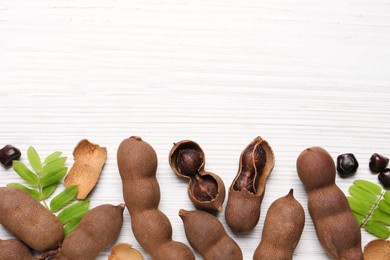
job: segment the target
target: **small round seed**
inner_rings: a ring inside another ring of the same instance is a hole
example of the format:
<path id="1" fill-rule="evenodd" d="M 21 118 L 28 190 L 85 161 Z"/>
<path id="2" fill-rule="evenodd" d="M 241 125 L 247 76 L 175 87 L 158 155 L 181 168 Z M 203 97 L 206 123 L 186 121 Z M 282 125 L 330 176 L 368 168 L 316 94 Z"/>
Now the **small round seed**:
<path id="1" fill-rule="evenodd" d="M 337 173 L 338 171 L 340 177 L 348 177 L 354 175 L 357 170 L 359 166 L 359 164 L 354 154 L 350 153 L 345 153 L 347 154 L 342 154 L 337 157 Z"/>
<path id="2" fill-rule="evenodd" d="M 390 168 L 387 168 L 383 170 L 378 176 L 379 181 L 381 182 L 384 188 L 389 189 L 390 189 Z"/>
<path id="3" fill-rule="evenodd" d="M 12 161 L 14 160 L 18 160 L 20 158 L 21 154 L 20 150 L 17 148 L 11 145 L 7 145 L 0 149 L 0 163 L 2 164 L 6 167 L 10 167 L 12 165 Z"/>
<path id="4" fill-rule="evenodd" d="M 389 163 L 389 158 L 386 157 L 376 153 L 374 153 L 371 157 L 369 162 L 369 166 L 370 170 L 374 173 L 379 173 L 385 169 Z"/>

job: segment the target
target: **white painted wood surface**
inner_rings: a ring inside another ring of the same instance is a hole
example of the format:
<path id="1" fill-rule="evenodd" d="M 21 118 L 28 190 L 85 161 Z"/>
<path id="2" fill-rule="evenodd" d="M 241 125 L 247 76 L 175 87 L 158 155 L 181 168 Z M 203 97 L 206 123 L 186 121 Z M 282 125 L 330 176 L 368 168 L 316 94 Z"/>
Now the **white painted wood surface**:
<path id="1" fill-rule="evenodd" d="M 258 134 L 267 139 L 275 151 L 276 166 L 268 181 L 259 225 L 248 235 L 233 235 L 226 225 L 223 212 L 218 217 L 242 249 L 245 259 L 250 259 L 259 241 L 267 209 L 272 202 L 294 188 L 296 197 L 306 209 L 306 225 L 293 259 L 328 259 L 317 239 L 307 209 L 307 197 L 295 169 L 296 158 L 304 148 L 315 145 L 324 146 L 335 158 L 339 153 L 354 152 L 361 164 L 356 176 L 346 179 L 336 178 L 337 183 L 345 193 L 355 178 L 378 181 L 368 170 L 368 159 L 374 151 L 390 156 L 390 114 L 390 2 L 386 0 L 321 1 L 225 0 L 206 1 L 156 0 L 96 0 L 78 1 L 60 0 L 42 1 L 0 0 L 0 106 L 1 116 L 0 135 L 1 145 L 13 144 L 23 151 L 22 161 L 26 162 L 26 149 L 32 144 L 43 156 L 58 149 L 69 157 L 68 166 L 72 165 L 72 151 L 79 139 L 86 138 L 108 148 L 108 158 L 98 185 L 90 197 L 92 207 L 105 203 L 122 203 L 121 185 L 116 163 L 116 150 L 121 140 L 132 135 L 138 135 L 154 146 L 160 162 L 157 175 L 161 189 L 160 208 L 172 221 L 174 239 L 187 243 L 181 221 L 177 214 L 180 208 L 194 209 L 186 194 L 186 183 L 173 174 L 166 160 L 172 143 L 184 139 L 193 139 L 201 145 L 206 154 L 206 169 L 220 175 L 228 188 L 236 174 L 241 150 Z M 140 247 L 132 234 L 128 212 L 125 212 L 125 222 L 118 242 L 131 243 L 143 253 L 146 259 L 151 259 Z M 0 185 L 21 180 L 11 170 L 1 169 Z M 363 246 L 374 238 L 363 230 Z M 0 227 L 0 239 L 13 237 Z M 108 247 L 98 259 L 107 259 Z"/>

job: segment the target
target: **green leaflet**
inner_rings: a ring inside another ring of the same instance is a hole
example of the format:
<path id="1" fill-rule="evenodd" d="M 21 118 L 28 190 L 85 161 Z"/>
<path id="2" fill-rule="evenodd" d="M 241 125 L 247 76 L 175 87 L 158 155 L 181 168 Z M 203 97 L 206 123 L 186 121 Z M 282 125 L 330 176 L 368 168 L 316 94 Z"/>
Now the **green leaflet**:
<path id="1" fill-rule="evenodd" d="M 58 186 L 58 183 L 55 183 L 53 184 L 42 188 L 42 193 L 45 199 L 51 196 L 54 192 Z"/>
<path id="2" fill-rule="evenodd" d="M 352 210 L 352 211 L 364 216 L 368 214 L 371 210 L 371 206 L 369 204 L 365 203 L 360 200 L 357 199 L 353 197 L 349 197 L 348 195 L 347 199 Z"/>
<path id="3" fill-rule="evenodd" d="M 67 204 L 75 198 L 78 192 L 78 187 L 77 185 L 73 185 L 68 187 L 51 200 L 50 205 L 50 210 L 53 212 L 55 212 L 67 205 Z"/>
<path id="4" fill-rule="evenodd" d="M 65 177 L 67 170 L 66 166 L 60 169 L 61 170 L 51 172 L 44 175 L 43 176 L 40 180 L 43 187 L 50 186 L 48 185 L 54 184 L 58 182 L 63 178 Z"/>
<path id="5" fill-rule="evenodd" d="M 82 220 L 83 216 L 80 217 L 76 218 L 75 218 L 67 224 L 64 228 L 65 237 L 67 235 L 75 229 L 81 220 Z"/>
<path id="6" fill-rule="evenodd" d="M 390 203 L 390 193 L 388 190 L 386 193 L 385 191 L 384 198 L 386 201 L 386 202 Z"/>
<path id="7" fill-rule="evenodd" d="M 90 202 L 88 201 L 90 200 L 83 200 L 85 201 L 80 201 L 68 207 L 59 213 L 57 217 L 58 217 L 63 224 L 66 224 L 73 220 L 73 219 L 78 218 L 82 216 L 88 212 Z"/>
<path id="8" fill-rule="evenodd" d="M 373 220 L 368 220 L 365 226 L 366 231 L 380 238 L 387 239 L 390 235 L 390 230 L 382 222 L 378 222 Z"/>
<path id="9" fill-rule="evenodd" d="M 389 213 L 390 215 L 390 205 L 387 201 L 383 200 L 381 200 L 378 205 L 378 208 L 385 212 Z"/>
<path id="10" fill-rule="evenodd" d="M 390 215 L 383 211 L 378 208 L 376 208 L 372 215 L 372 220 L 378 221 L 382 222 L 387 225 L 390 225 Z"/>
<path id="11" fill-rule="evenodd" d="M 44 165 L 43 170 L 42 168 L 42 173 L 45 174 L 49 174 L 53 172 L 55 172 L 62 168 L 64 168 L 64 165 L 67 159 L 67 157 L 60 157 Z"/>
<path id="12" fill-rule="evenodd" d="M 44 160 L 44 164 L 47 164 L 55 160 L 61 156 L 62 154 L 62 152 L 57 151 L 53 153 L 46 157 L 45 162 Z"/>
<path id="13" fill-rule="evenodd" d="M 376 201 L 377 197 L 368 191 L 358 186 L 354 185 L 352 185 L 349 189 L 349 193 L 354 197 L 365 202 L 369 204 L 374 204 Z"/>
<path id="14" fill-rule="evenodd" d="M 33 197 L 37 200 L 39 201 L 41 200 L 41 196 L 39 192 L 36 190 L 27 188 L 27 187 L 21 184 L 17 183 L 10 183 L 6 185 L 8 186 L 6 187 L 13 187 L 21 189 L 27 192 Z"/>
<path id="15" fill-rule="evenodd" d="M 12 166 L 13 168 L 16 173 L 29 184 L 35 187 L 38 185 L 38 176 L 28 169 L 26 165 L 19 161 L 14 160 Z"/>
<path id="16" fill-rule="evenodd" d="M 364 216 L 361 215 L 355 212 L 353 212 L 353 214 L 355 217 L 359 225 L 361 225 L 362 224 L 364 220 Z"/>
<path id="17" fill-rule="evenodd" d="M 369 181 L 363 180 L 355 180 L 353 183 L 357 186 L 362 188 L 368 191 L 374 195 L 379 196 L 381 194 L 382 190 L 382 188 L 380 186 L 373 183 Z"/>
<path id="18" fill-rule="evenodd" d="M 30 146 L 27 151 L 27 153 L 28 159 L 33 169 L 38 173 L 40 173 L 42 169 L 42 166 L 40 158 L 38 154 L 35 149 L 31 146 Z"/>

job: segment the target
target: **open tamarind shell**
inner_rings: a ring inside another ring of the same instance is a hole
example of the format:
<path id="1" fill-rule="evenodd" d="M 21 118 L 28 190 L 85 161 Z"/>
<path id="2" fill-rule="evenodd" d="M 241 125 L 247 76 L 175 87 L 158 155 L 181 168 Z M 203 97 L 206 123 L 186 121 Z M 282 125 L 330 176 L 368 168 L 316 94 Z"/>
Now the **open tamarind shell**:
<path id="1" fill-rule="evenodd" d="M 268 142 L 260 137 L 256 137 L 241 153 L 238 172 L 229 189 L 228 200 L 225 213 L 226 222 L 234 232 L 242 233 L 250 231 L 257 225 L 260 215 L 260 208 L 264 195 L 266 182 L 275 164 L 274 154 Z"/>
<path id="2" fill-rule="evenodd" d="M 225 187 L 221 178 L 215 174 L 204 170 L 205 162 L 205 155 L 202 149 L 196 142 L 189 140 L 184 140 L 174 144 L 169 154 L 169 164 L 173 171 L 179 176 L 188 179 L 188 196 L 197 209 L 202 210 L 221 211 L 225 196 Z"/>

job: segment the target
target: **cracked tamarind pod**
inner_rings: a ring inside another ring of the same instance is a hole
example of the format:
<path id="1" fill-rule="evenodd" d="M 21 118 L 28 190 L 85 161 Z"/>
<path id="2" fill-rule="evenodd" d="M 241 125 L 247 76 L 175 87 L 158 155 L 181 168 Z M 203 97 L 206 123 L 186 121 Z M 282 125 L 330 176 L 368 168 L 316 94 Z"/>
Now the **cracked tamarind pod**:
<path id="1" fill-rule="evenodd" d="M 274 166 L 275 161 L 273 152 L 270 146 L 265 140 L 260 137 L 256 137 L 243 151 L 240 157 L 238 173 L 229 189 L 229 194 L 225 214 L 226 221 L 230 228 L 235 232 L 247 232 L 251 230 L 257 225 L 260 215 L 260 208 L 264 195 L 266 182 Z"/>
<path id="2" fill-rule="evenodd" d="M 215 174 L 204 170 L 205 162 L 205 155 L 202 149 L 196 142 L 189 140 L 185 140 L 175 143 L 170 152 L 169 157 L 169 162 L 172 169 L 178 176 L 189 179 L 188 188 L 188 196 L 198 210 L 222 211 L 222 207 L 225 197 L 225 187 L 221 178 Z"/>
<path id="3" fill-rule="evenodd" d="M 152 146 L 145 142 L 139 137 L 133 136 L 122 141 L 117 152 L 117 159 L 119 172 L 122 180 L 124 199 L 131 217 L 132 230 L 136 239 L 146 252 L 150 254 L 152 258 L 156 260 L 160 259 L 164 260 L 169 259 L 195 259 L 195 256 L 187 245 L 172 240 L 172 227 L 168 217 L 158 209 L 160 198 L 160 189 L 156 178 L 157 162 L 157 156 Z"/>
<path id="4" fill-rule="evenodd" d="M 359 226 L 355 218 L 344 194 L 335 183 L 336 169 L 334 162 L 331 156 L 327 151 L 320 147 L 312 147 L 304 150 L 297 159 L 297 172 L 299 177 L 308 193 L 308 209 L 314 224 L 317 236 L 320 242 L 329 255 L 334 259 L 363 260 L 363 255 L 361 245 L 361 234 Z"/>

